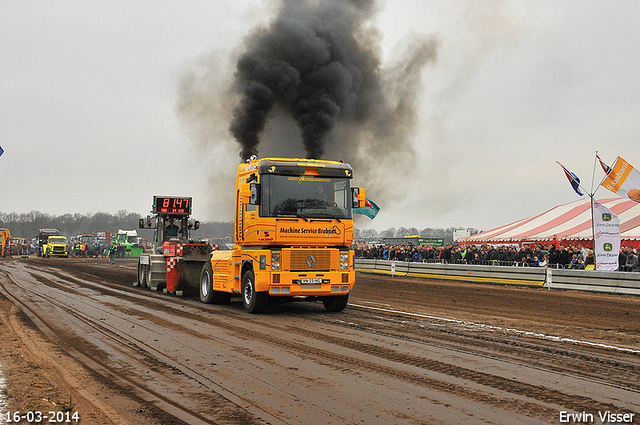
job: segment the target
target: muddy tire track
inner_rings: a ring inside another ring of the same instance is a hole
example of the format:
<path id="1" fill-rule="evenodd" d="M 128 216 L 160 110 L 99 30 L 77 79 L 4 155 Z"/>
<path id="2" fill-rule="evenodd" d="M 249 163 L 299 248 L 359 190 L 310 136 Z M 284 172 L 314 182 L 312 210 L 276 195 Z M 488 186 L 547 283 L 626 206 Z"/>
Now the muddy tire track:
<path id="1" fill-rule="evenodd" d="M 361 304 L 392 307 L 389 311 L 348 308 L 341 314 L 326 314 L 318 303 L 273 304 L 264 316 L 247 315 L 237 300 L 226 306 L 214 306 L 130 287 L 136 273 L 133 261 L 117 269 L 85 261 L 72 262 L 39 260 L 0 266 L 13 281 L 2 290 L 40 327 L 48 328 L 49 338 L 99 376 L 109 380 L 139 403 L 148 403 L 186 423 L 308 423 L 312 418 L 328 423 L 414 423 L 447 422 L 453 417 L 466 423 L 557 423 L 559 411 L 634 413 L 640 408 L 640 357 L 601 348 L 588 348 L 517 335 L 468 328 L 434 318 L 440 311 L 418 303 L 425 284 L 404 280 L 402 292 L 393 293 L 396 280 L 389 281 L 386 295 L 364 289 L 351 296 Z M 634 323 L 612 323 L 610 335 L 634 345 Z M 512 317 L 505 313 L 497 318 L 475 313 L 472 319 L 515 323 L 523 313 L 515 310 Z M 640 303 L 620 296 L 614 303 L 629 310 L 631 321 L 640 308 Z M 555 316 L 540 325 L 572 333 L 575 324 L 555 322 Z M 450 316 L 468 318 L 469 304 L 459 311 L 449 310 Z M 599 338 L 608 337 L 604 329 L 581 330 Z M 414 319 L 407 315 L 418 311 L 433 318 Z M 462 300 L 469 287 L 460 284 L 458 297 Z M 407 317 L 399 313 L 406 298 L 413 301 L 406 305 Z M 60 323 L 71 320 L 78 329 L 71 329 Z M 486 289 L 485 305 L 490 302 L 491 292 Z M 51 318 L 40 310 L 44 306 L 46 311 L 55 311 Z M 546 298 L 550 295 L 533 293 L 533 297 Z M 384 281 L 375 278 L 372 287 Z M 517 323 L 531 327 L 529 320 Z M 21 291 L 24 297 L 11 296 Z M 474 286 L 474 297 L 480 296 Z"/>

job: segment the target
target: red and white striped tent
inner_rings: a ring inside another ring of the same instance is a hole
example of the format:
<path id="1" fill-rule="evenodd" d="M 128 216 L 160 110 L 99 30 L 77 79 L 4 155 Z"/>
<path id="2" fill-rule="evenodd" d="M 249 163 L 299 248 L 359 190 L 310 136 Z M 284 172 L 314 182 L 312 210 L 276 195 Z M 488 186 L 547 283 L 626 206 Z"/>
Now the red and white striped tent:
<path id="1" fill-rule="evenodd" d="M 591 246 L 592 238 L 592 221 L 590 203 L 590 198 L 586 196 L 576 201 L 555 207 L 543 213 L 459 240 L 458 243 L 485 244 L 521 244 L 529 242 L 542 242 L 552 240 L 555 234 L 559 240 L 580 242 L 585 246 Z M 640 203 L 624 198 L 611 198 L 597 200 L 608 208 L 619 217 L 621 234 L 623 245 L 630 245 L 636 247 L 640 246 Z"/>

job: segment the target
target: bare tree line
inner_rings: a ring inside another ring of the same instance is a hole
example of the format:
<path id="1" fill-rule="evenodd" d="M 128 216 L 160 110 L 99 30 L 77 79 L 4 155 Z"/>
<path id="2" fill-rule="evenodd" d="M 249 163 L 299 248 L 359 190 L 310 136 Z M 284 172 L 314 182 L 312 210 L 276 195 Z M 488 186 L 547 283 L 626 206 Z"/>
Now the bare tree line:
<path id="1" fill-rule="evenodd" d="M 454 231 L 467 229 L 462 227 L 436 228 L 428 228 L 418 229 L 414 227 L 401 227 L 397 229 L 392 227 L 382 231 L 378 231 L 374 229 L 361 229 L 355 228 L 354 235 L 355 239 L 363 239 L 368 242 L 384 238 L 396 238 L 410 236 L 418 236 L 426 238 L 443 238 L 445 243 L 451 243 L 453 240 L 453 235 Z M 471 235 L 479 233 L 480 231 L 474 228 L 469 228 L 470 233 Z"/>
<path id="2" fill-rule="evenodd" d="M 73 236 L 82 233 L 94 233 L 103 231 L 114 232 L 120 229 L 132 230 L 136 228 L 139 236 L 153 240 L 153 229 L 138 229 L 138 221 L 141 215 L 124 210 L 120 210 L 115 214 L 100 212 L 93 214 L 69 213 L 57 216 L 37 211 L 33 211 L 26 213 L 0 213 L 0 227 L 7 227 L 13 236 L 34 238 L 40 228 L 57 228 L 62 235 Z M 464 228 L 459 227 L 418 229 L 414 227 L 402 227 L 398 228 L 392 227 L 382 231 L 378 231 L 374 229 L 355 229 L 355 238 L 370 241 L 382 238 L 402 237 L 415 235 L 428 238 L 444 238 L 445 242 L 451 242 L 453 238 L 453 232 Z M 233 222 L 201 222 L 199 230 L 192 237 L 199 238 L 227 239 L 230 243 L 233 239 Z M 478 229 L 469 229 L 471 234 L 479 233 Z"/>
<path id="3" fill-rule="evenodd" d="M 7 227 L 14 237 L 24 237 L 31 238 L 35 237 L 41 228 L 57 228 L 61 234 L 69 237 L 83 233 L 109 232 L 113 233 L 120 229 L 127 230 L 137 230 L 139 236 L 153 241 L 153 229 L 138 229 L 138 221 L 142 216 L 137 213 L 131 213 L 125 210 L 120 210 L 115 215 L 103 212 L 83 214 L 77 213 L 73 214 L 69 213 L 57 216 L 37 211 L 33 211 L 26 213 L 0 213 L 0 227 Z M 233 222 L 201 222 L 200 229 L 193 236 L 199 238 L 223 238 L 233 233 Z"/>

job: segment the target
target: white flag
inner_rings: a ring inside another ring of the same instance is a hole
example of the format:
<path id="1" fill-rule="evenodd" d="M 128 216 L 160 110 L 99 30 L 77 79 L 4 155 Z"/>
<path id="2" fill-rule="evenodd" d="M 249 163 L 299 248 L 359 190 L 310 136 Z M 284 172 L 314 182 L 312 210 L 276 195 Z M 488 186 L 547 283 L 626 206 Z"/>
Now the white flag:
<path id="1" fill-rule="evenodd" d="M 593 221 L 595 240 L 594 241 L 596 270 L 618 270 L 619 255 L 621 244 L 619 217 L 592 197 L 593 207 L 593 213 L 594 221 Z"/>

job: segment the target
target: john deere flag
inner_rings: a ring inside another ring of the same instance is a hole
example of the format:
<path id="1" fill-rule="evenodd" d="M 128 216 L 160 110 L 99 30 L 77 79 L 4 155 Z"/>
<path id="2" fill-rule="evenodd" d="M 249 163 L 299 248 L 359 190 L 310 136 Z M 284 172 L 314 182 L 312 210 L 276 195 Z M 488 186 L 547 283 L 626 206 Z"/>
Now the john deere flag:
<path id="1" fill-rule="evenodd" d="M 365 198 L 365 207 L 359 208 L 354 208 L 353 211 L 354 214 L 362 214 L 367 216 L 372 219 L 374 219 L 380 209 L 375 203 L 367 198 Z"/>
<path id="2" fill-rule="evenodd" d="M 629 163 L 619 156 L 611 170 L 601 185 L 607 189 L 623 197 L 627 197 L 637 202 L 640 202 L 640 172 Z"/>
<path id="3" fill-rule="evenodd" d="M 593 222 L 595 239 L 594 241 L 596 270 L 618 270 L 618 262 L 621 243 L 620 226 L 618 217 L 609 209 L 592 198 L 593 208 Z"/>

